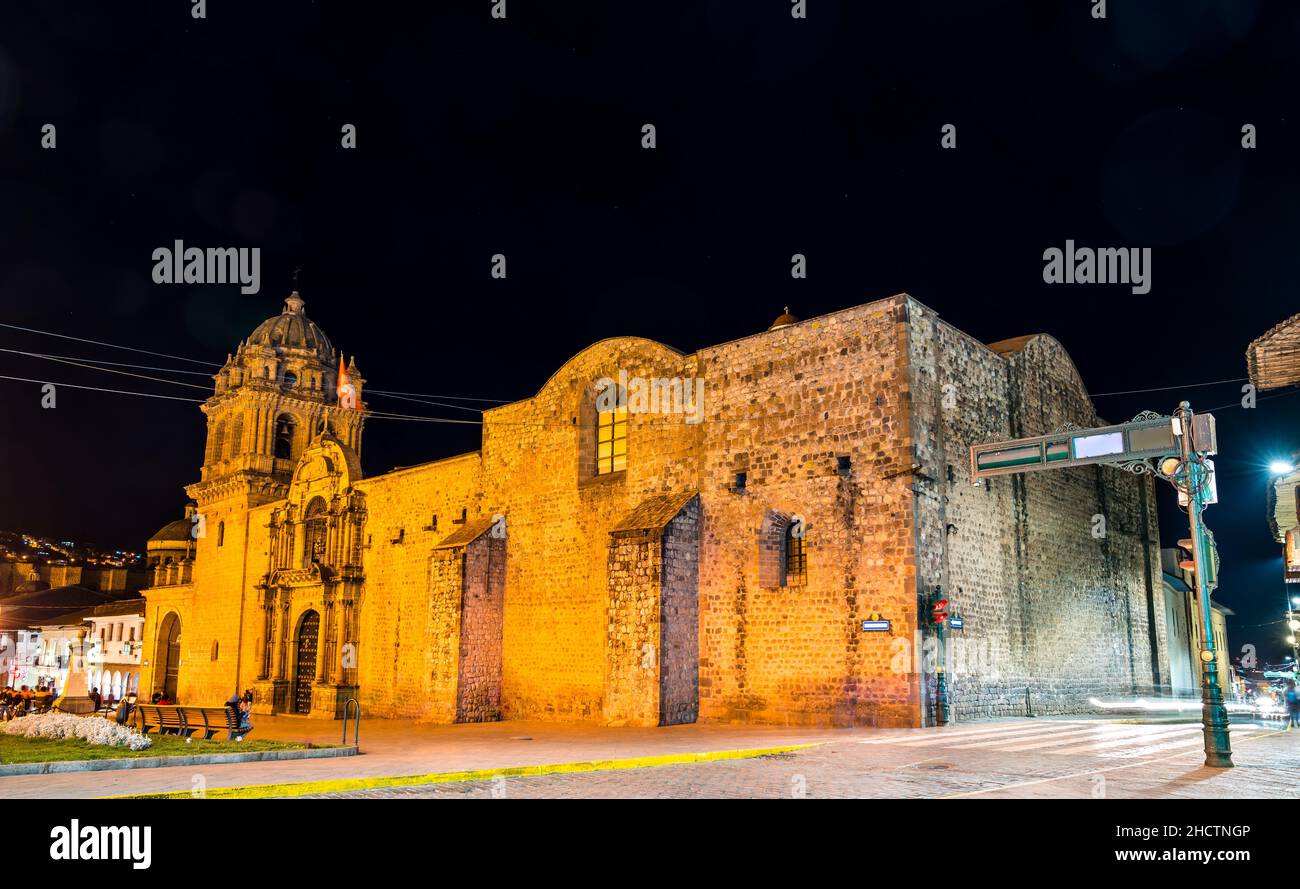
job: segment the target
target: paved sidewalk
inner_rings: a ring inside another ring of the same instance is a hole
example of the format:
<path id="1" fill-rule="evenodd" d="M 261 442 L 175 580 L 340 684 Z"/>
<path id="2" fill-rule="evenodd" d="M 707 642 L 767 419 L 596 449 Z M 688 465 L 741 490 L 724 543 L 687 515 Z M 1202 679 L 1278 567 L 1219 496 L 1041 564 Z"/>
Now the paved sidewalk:
<path id="1" fill-rule="evenodd" d="M 362 721 L 362 756 L 336 760 L 197 766 L 146 770 L 0 778 L 0 798 L 82 797 L 177 792 L 258 785 L 308 785 L 284 788 L 284 795 L 316 795 L 336 798 L 715 797 L 770 798 L 1209 798 L 1300 797 L 1300 731 L 1282 733 L 1270 724 L 1233 724 L 1232 739 L 1236 769 L 1203 768 L 1199 725 L 1164 721 L 1146 724 L 1081 717 L 1069 719 L 1015 719 L 923 729 L 830 729 L 702 724 L 664 728 L 610 728 L 588 724 L 521 722 L 433 727 L 404 721 Z M 632 759 L 617 770 L 497 777 L 410 786 L 348 787 L 350 781 L 540 766 Z M 258 720 L 260 737 L 339 743 L 341 724 L 286 718 Z M 814 747 L 755 758 L 655 765 L 656 758 L 805 745 Z"/>
<path id="2" fill-rule="evenodd" d="M 1300 798 L 1300 732 L 1280 733 L 1275 725 L 1234 724 L 1232 731 L 1235 769 L 1204 768 L 1199 724 L 1160 722 L 1146 725 L 1104 720 L 1039 720 L 973 723 L 941 729 L 869 731 L 804 750 L 753 759 L 669 766 L 628 771 L 544 775 L 308 795 L 333 798 L 1018 798 L 1128 799 L 1137 798 L 1225 799 L 1230 798 Z"/>
<path id="3" fill-rule="evenodd" d="M 198 777 L 206 788 L 370 778 L 705 753 L 817 743 L 863 732 L 854 730 L 701 724 L 656 728 L 612 728 L 589 724 L 538 722 L 511 722 L 437 726 L 401 720 L 361 720 L 361 755 L 342 759 L 175 767 L 127 771 L 0 777 L 0 798 L 73 798 L 192 791 Z M 335 744 L 341 743 L 342 722 L 283 717 L 257 719 L 253 737 Z"/>

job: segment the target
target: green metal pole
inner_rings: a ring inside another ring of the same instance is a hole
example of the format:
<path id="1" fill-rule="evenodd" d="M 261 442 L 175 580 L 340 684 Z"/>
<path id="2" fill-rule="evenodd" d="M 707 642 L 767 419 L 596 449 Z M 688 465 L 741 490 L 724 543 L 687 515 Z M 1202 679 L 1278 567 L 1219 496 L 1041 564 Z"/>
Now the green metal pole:
<path id="1" fill-rule="evenodd" d="M 936 626 L 937 637 L 936 690 L 936 725 L 943 726 L 949 723 L 949 710 L 948 689 L 946 677 L 946 661 L 945 628 L 947 621 L 946 619 Z M 937 588 L 932 598 L 932 603 L 943 597 L 941 588 Z M 933 614 L 933 603 L 930 610 Z"/>
<path id="2" fill-rule="evenodd" d="M 1223 768 L 1232 767 L 1227 714 L 1217 673 L 1217 658 L 1213 634 L 1212 614 L 1206 573 L 1212 557 L 1201 513 L 1204 508 L 1207 471 L 1192 447 L 1191 439 L 1193 414 L 1189 402 L 1182 401 L 1178 410 L 1182 425 L 1181 447 L 1185 482 L 1187 489 L 1187 508 L 1193 552 L 1195 589 L 1203 623 L 1202 679 L 1203 695 L 1203 729 L 1206 766 Z"/>

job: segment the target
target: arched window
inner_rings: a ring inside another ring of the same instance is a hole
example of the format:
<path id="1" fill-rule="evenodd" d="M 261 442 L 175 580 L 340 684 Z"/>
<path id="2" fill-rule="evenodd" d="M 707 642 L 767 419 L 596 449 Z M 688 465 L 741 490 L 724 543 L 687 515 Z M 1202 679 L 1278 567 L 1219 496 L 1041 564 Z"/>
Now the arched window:
<path id="1" fill-rule="evenodd" d="M 211 454 L 210 458 L 211 462 L 220 462 L 224 457 L 225 429 L 225 421 L 217 421 L 212 435 L 211 448 Z"/>
<path id="2" fill-rule="evenodd" d="M 801 518 L 795 516 L 785 528 L 783 586 L 791 586 L 803 584 L 806 578 L 806 570 L 805 527 Z"/>
<path id="3" fill-rule="evenodd" d="M 243 427 L 243 419 L 242 415 L 236 415 L 232 422 L 229 438 L 229 457 L 237 457 L 242 449 Z"/>
<path id="4" fill-rule="evenodd" d="M 285 371 L 283 378 L 283 387 L 287 390 L 293 389 L 297 383 L 297 374 L 291 371 Z"/>
<path id="5" fill-rule="evenodd" d="M 304 514 L 305 533 L 304 538 L 304 567 L 311 564 L 323 564 L 328 530 L 328 520 L 326 504 L 323 498 L 317 497 L 309 502 Z"/>
<path id="6" fill-rule="evenodd" d="M 225 529 L 224 520 L 219 522 L 218 526 L 217 541 L 217 546 L 220 547 L 224 545 L 224 531 Z"/>
<path id="7" fill-rule="evenodd" d="M 597 394 L 596 437 L 596 475 L 603 475 L 625 470 L 627 459 L 627 427 L 628 415 L 626 394 L 616 385 L 610 390 Z"/>
<path id="8" fill-rule="evenodd" d="M 294 430 L 293 418 L 288 415 L 280 415 L 276 423 L 274 449 L 274 457 L 282 459 L 291 459 Z"/>

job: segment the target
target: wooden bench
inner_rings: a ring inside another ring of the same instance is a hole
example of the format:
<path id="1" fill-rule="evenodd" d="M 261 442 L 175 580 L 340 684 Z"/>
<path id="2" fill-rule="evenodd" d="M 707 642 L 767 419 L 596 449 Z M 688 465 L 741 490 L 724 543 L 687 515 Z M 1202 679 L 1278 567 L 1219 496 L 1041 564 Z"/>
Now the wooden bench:
<path id="1" fill-rule="evenodd" d="M 130 721 L 144 734 L 155 728 L 161 734 L 174 734 L 187 737 L 202 731 L 204 740 L 210 740 L 217 732 L 226 731 L 230 739 L 234 740 L 251 732 L 251 727 L 240 728 L 240 714 L 231 707 L 199 707 L 172 705 L 136 704 Z"/>

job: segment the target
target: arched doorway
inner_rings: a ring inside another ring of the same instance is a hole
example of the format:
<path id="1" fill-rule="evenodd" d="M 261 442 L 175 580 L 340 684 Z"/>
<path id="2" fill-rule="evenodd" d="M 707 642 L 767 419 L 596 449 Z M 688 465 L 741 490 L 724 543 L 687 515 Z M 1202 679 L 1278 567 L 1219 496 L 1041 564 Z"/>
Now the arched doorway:
<path id="1" fill-rule="evenodd" d="M 180 659 L 180 618 L 173 612 L 169 612 L 164 618 L 160 627 L 154 664 L 154 692 L 162 692 L 174 703 L 177 699 L 178 678 Z"/>
<path id="2" fill-rule="evenodd" d="M 312 689 L 317 663 L 317 649 L 320 620 L 319 612 L 308 610 L 300 619 L 297 636 L 297 648 L 293 704 L 295 713 L 309 713 L 311 709 Z"/>

